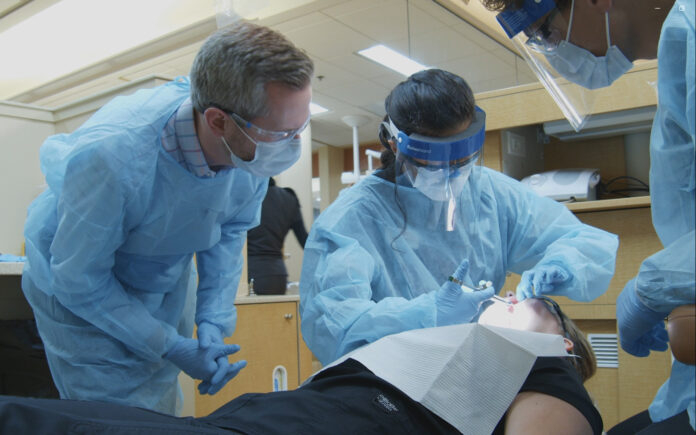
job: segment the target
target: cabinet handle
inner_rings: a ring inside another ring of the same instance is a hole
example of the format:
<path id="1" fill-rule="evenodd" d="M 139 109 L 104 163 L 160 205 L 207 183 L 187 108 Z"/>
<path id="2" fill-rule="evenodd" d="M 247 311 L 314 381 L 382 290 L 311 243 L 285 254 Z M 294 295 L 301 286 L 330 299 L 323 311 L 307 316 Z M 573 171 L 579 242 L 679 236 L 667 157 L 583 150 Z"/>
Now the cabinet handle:
<path id="1" fill-rule="evenodd" d="M 284 318 L 290 320 L 288 319 L 292 319 L 293 315 L 289 313 L 285 313 L 287 314 L 284 314 Z"/>

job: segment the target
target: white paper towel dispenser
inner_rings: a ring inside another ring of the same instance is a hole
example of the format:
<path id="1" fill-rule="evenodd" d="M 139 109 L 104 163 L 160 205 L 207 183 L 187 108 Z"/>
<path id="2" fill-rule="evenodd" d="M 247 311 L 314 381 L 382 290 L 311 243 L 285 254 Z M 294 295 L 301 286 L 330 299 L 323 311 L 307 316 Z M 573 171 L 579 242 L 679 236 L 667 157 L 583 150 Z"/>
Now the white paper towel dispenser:
<path id="1" fill-rule="evenodd" d="M 521 182 L 529 187 L 541 196 L 545 196 L 558 201 L 580 201 L 597 200 L 595 186 L 600 182 L 600 177 L 598 169 L 560 169 L 531 175 L 522 179 Z"/>

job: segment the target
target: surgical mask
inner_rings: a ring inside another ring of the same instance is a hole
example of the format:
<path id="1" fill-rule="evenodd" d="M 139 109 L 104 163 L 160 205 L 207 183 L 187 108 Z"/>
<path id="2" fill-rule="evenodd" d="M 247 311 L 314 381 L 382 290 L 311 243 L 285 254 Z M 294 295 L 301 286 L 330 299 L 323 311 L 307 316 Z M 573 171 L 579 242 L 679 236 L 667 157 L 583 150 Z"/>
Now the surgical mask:
<path id="1" fill-rule="evenodd" d="M 256 145 L 254 158 L 250 161 L 243 160 L 236 155 L 232 151 L 225 138 L 221 136 L 223 142 L 230 154 L 230 157 L 235 166 L 252 174 L 259 177 L 268 177 L 277 175 L 289 168 L 300 159 L 301 151 L 301 138 L 296 138 L 275 142 L 270 142 L 256 141 L 251 139 Z"/>
<path id="2" fill-rule="evenodd" d="M 460 195 L 473 168 L 473 164 L 468 165 L 451 172 L 448 168 L 443 168 L 434 170 L 424 167 L 418 168 L 417 174 L 412 186 L 432 200 L 442 202 L 447 201 L 451 198 L 456 198 Z"/>
<path id="3" fill-rule="evenodd" d="M 572 17 L 573 13 L 571 8 L 571 15 L 565 40 L 560 42 L 555 50 L 547 54 L 546 58 L 551 66 L 561 75 L 568 80 L 588 89 L 595 89 L 609 86 L 617 79 L 631 69 L 633 65 L 625 56 L 618 47 L 611 45 L 609 30 L 609 20 L 608 13 L 605 13 L 607 43 L 608 49 L 604 57 L 598 57 L 585 49 L 568 42 L 572 25 Z"/>

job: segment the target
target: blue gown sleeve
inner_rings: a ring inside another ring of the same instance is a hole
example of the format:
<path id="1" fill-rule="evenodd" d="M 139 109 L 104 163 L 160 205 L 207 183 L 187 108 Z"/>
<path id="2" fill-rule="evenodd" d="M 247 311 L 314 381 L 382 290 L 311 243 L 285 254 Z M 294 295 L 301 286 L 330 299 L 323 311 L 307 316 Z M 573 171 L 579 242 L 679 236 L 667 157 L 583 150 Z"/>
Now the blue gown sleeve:
<path id="1" fill-rule="evenodd" d="M 374 258 L 355 238 L 313 226 L 304 251 L 302 275 L 300 281 L 302 326 L 302 334 L 309 348 L 324 365 L 357 348 L 390 334 L 408 330 L 435 326 L 435 292 L 425 293 L 411 300 L 401 297 L 386 297 L 377 302 L 372 300 L 372 285 L 380 279 L 381 272 Z"/>
<path id="2" fill-rule="evenodd" d="M 695 257 L 696 245 L 694 234 L 696 223 L 696 72 L 696 46 L 694 26 L 694 3 L 687 1 L 677 1 L 663 26 L 658 51 L 658 107 L 651 134 L 651 159 L 650 182 L 653 224 L 664 248 L 646 259 L 641 265 L 636 280 L 636 291 L 641 300 L 647 307 L 659 312 L 669 312 L 677 306 L 696 303 L 696 262 Z"/>
<path id="3" fill-rule="evenodd" d="M 555 265 L 562 267 L 570 274 L 570 279 L 556 287 L 552 294 L 565 296 L 577 301 L 590 301 L 603 294 L 607 289 L 614 274 L 618 239 L 615 235 L 581 222 L 563 205 L 551 199 L 538 196 L 524 186 L 520 185 L 521 192 L 510 200 L 509 211 L 500 210 L 501 215 L 509 212 L 508 227 L 509 236 L 508 249 L 508 269 L 519 274 L 536 266 Z"/>
<path id="4" fill-rule="evenodd" d="M 112 270 L 115 260 L 115 253 L 127 238 L 130 192 L 137 188 L 137 180 L 123 180 L 111 155 L 94 152 L 83 152 L 70 160 L 66 169 L 62 192 L 57 208 L 57 227 L 51 247 L 51 287 L 58 300 L 68 309 L 122 343 L 136 354 L 150 361 L 158 361 L 172 346 L 178 334 L 175 328 L 154 318 L 139 300 L 126 292 Z"/>
<path id="5" fill-rule="evenodd" d="M 644 260 L 640 267 L 636 282 L 636 291 L 642 302 L 649 308 L 658 312 L 670 312 L 677 306 L 696 303 L 696 291 L 694 278 L 696 273 L 695 247 L 696 242 L 693 230 L 660 251 Z"/>
<path id="6" fill-rule="evenodd" d="M 197 253 L 197 265 L 199 276 L 196 305 L 196 324 L 206 321 L 216 325 L 222 330 L 225 337 L 233 334 L 236 322 L 236 309 L 234 303 L 241 276 L 244 261 L 242 251 L 246 240 L 247 230 L 259 224 L 260 218 L 261 205 L 266 191 L 265 185 L 261 182 L 254 195 L 242 212 L 236 216 L 234 221 L 222 225 L 220 241 L 213 247 L 205 251 Z"/>

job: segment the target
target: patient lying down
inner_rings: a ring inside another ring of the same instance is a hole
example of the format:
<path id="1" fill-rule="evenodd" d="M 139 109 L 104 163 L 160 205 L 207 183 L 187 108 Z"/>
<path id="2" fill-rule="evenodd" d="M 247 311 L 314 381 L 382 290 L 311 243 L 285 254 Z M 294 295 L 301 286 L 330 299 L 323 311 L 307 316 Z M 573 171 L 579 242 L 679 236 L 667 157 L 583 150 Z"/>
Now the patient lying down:
<path id="1" fill-rule="evenodd" d="M 314 434 L 457 434 L 459 430 L 393 385 L 376 376 L 360 362 L 350 358 L 320 372 L 311 380 L 296 390 L 270 393 L 250 393 L 237 397 L 208 416 L 179 418 L 142 409 L 107 403 L 0 396 L 0 433 L 52 434 L 57 433 L 131 433 L 145 430 L 150 434 L 164 433 L 237 434 L 286 434 L 291 433 Z M 577 358 L 539 357 L 506 412 L 501 416 L 493 433 L 538 434 L 599 434 L 603 431 L 601 418 L 582 384 L 594 373 L 596 365 L 593 353 L 585 338 L 572 321 L 564 315 L 553 301 L 547 298 L 532 298 L 511 306 L 495 300 L 484 302 L 478 316 L 478 323 L 563 336 L 566 349 Z M 490 379 L 490 384 L 501 381 Z"/>

